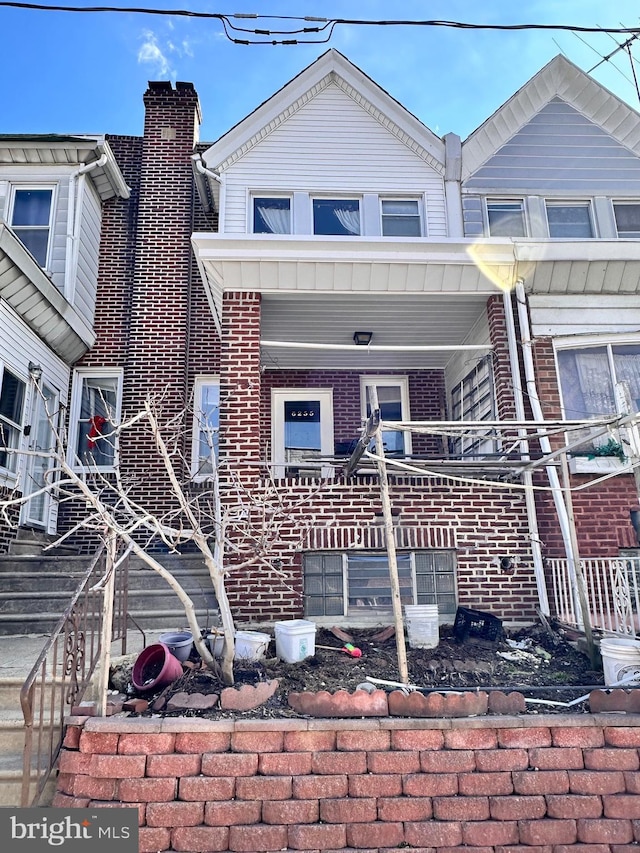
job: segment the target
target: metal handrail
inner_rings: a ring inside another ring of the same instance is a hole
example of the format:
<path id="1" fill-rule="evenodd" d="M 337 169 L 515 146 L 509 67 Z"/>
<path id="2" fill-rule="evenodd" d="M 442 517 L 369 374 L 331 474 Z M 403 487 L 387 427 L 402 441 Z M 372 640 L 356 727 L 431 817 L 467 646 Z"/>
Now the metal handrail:
<path id="1" fill-rule="evenodd" d="M 106 571 L 106 550 L 103 544 L 96 553 L 21 688 L 20 698 L 25 730 L 21 803 L 23 807 L 37 804 L 55 765 L 63 742 L 65 718 L 73 707 L 81 701 L 102 655 L 101 636 L 104 590 L 100 582 Z M 122 641 L 122 654 L 126 653 L 127 619 L 128 557 L 116 566 L 112 639 Z"/>

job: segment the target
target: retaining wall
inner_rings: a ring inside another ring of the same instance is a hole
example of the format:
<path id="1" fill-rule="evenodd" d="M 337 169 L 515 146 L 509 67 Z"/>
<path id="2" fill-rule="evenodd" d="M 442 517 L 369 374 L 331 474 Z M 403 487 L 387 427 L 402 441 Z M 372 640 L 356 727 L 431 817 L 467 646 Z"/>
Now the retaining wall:
<path id="1" fill-rule="evenodd" d="M 586 714 L 428 720 L 387 718 L 367 720 L 209 720 L 197 718 L 72 718 L 66 734 L 54 807 L 137 806 L 140 817 L 140 853 L 160 851 L 260 853 L 264 851 L 392 851 L 398 848 L 437 853 L 569 853 L 637 853 L 640 840 L 640 715 Z"/>

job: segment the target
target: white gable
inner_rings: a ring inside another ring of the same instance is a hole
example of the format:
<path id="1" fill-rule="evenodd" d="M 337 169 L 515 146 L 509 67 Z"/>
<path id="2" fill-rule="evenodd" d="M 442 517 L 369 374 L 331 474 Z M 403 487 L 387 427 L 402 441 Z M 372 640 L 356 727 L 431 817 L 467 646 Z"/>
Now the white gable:
<path id="1" fill-rule="evenodd" d="M 286 192 L 322 192 L 331 194 L 396 193 L 427 193 L 427 222 L 429 234 L 445 234 L 445 221 L 442 167 L 432 166 L 433 158 L 414 140 L 394 126 L 390 128 L 364 104 L 360 103 L 336 79 L 328 79 L 301 106 L 280 121 L 256 142 L 237 151 L 227 159 L 224 171 L 225 191 L 224 230 L 227 234 L 247 232 L 248 193 L 252 191 L 263 193 Z"/>
<path id="2" fill-rule="evenodd" d="M 608 134 L 622 146 L 640 157 L 640 115 L 568 60 L 561 56 L 557 56 L 535 75 L 485 122 L 465 140 L 462 147 L 463 157 L 462 177 L 464 182 L 474 174 L 547 105 L 556 98 L 561 99 Z"/>
<path id="3" fill-rule="evenodd" d="M 465 188 L 488 192 L 492 191 L 541 194 L 568 193 L 593 195 L 630 194 L 637 197 L 640 192 L 640 157 L 619 142 L 599 125 L 560 98 L 555 97 L 509 139 L 505 144 L 465 181 Z"/>

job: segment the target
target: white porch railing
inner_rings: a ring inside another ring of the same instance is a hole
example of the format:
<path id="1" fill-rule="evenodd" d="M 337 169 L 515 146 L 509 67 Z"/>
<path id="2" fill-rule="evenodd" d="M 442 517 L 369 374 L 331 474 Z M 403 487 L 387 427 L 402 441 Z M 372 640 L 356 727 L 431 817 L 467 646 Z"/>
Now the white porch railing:
<path id="1" fill-rule="evenodd" d="M 592 627 L 605 633 L 633 637 L 640 636 L 640 558 L 589 558 L 581 560 L 581 564 Z M 577 582 L 565 559 L 552 559 L 547 561 L 549 572 L 554 613 L 560 621 L 570 626 L 582 629 L 583 623 L 577 591 Z"/>

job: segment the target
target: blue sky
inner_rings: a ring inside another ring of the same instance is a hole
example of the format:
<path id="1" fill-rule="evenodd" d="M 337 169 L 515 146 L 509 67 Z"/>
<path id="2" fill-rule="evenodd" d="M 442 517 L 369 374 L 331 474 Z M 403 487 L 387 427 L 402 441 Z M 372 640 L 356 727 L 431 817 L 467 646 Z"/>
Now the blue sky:
<path id="1" fill-rule="evenodd" d="M 212 142 L 331 46 L 337 48 L 438 134 L 454 132 L 466 137 L 555 54 L 561 53 L 586 71 L 617 47 L 613 38 L 604 33 L 576 36 L 566 32 L 529 31 L 503 32 L 401 27 L 337 27 L 329 44 L 289 46 L 237 46 L 226 39 L 219 21 L 129 14 L 84 14 L 0 8 L 0 31 L 4 36 L 0 68 L 5 85 L 0 111 L 0 133 L 142 133 L 142 96 L 148 80 L 192 81 L 199 94 L 203 112 L 202 140 Z M 562 0 L 489 0 L 485 3 L 445 0 L 332 2 L 328 0 L 233 0 L 233 10 L 212 1 L 141 0 L 131 5 L 213 12 L 252 12 L 276 15 L 319 15 L 331 17 L 442 19 L 481 23 L 558 23 L 601 27 L 640 26 L 640 8 L 636 0 Z M 592 73 L 595 78 L 638 110 L 628 57 L 620 51 L 612 63 L 604 63 Z M 634 53 L 640 62 L 640 38 L 635 43 Z"/>

